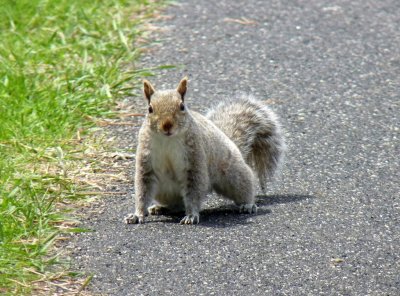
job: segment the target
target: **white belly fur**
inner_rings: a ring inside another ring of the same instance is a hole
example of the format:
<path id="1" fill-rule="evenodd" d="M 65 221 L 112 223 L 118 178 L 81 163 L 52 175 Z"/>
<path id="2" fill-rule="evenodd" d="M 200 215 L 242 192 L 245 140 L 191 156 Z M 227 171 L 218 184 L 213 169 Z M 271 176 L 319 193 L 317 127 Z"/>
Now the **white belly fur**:
<path id="1" fill-rule="evenodd" d="M 164 135 L 160 135 L 153 138 L 151 149 L 152 151 L 152 167 L 157 179 L 157 193 L 155 198 L 158 203 L 167 206 L 180 206 L 183 204 L 182 193 L 186 179 L 186 153 L 183 139 L 177 136 L 173 137 L 168 137 Z"/>

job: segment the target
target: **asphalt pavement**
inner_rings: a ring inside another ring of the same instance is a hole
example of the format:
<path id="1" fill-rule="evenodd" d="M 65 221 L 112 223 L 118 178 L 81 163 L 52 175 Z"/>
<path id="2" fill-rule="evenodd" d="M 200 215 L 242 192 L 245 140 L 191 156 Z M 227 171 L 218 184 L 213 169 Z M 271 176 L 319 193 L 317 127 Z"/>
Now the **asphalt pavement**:
<path id="1" fill-rule="evenodd" d="M 288 151 L 281 175 L 268 187 L 266 196 L 258 196 L 258 215 L 237 214 L 229 202 L 211 195 L 200 217 L 200 225 L 191 226 L 178 224 L 181 217 L 150 217 L 145 225 L 125 225 L 122 218 L 133 210 L 133 182 L 124 186 L 128 193 L 105 198 L 101 205 L 93 205 L 82 224 L 93 231 L 76 235 L 69 246 L 75 270 L 95 275 L 88 289 L 95 295 L 394 295 L 400 295 L 400 175 L 399 171 L 400 85 L 400 0 L 316 1 L 255 0 L 239 1 L 203 1 L 187 0 L 166 9 L 164 19 L 156 24 L 162 29 L 152 36 L 157 41 L 142 59 L 142 66 L 149 67 L 171 64 L 177 65 L 177 69 L 161 71 L 151 80 L 157 88 L 175 87 L 184 74 L 190 79 L 186 101 L 189 108 L 202 112 L 220 100 L 241 91 L 251 93 L 261 100 L 265 100 L 280 117 L 286 134 Z M 137 130 L 143 118 L 135 118 L 132 125 L 115 130 L 126 149 L 135 147 Z M 138 110 L 146 111 L 141 97 L 133 99 Z"/>

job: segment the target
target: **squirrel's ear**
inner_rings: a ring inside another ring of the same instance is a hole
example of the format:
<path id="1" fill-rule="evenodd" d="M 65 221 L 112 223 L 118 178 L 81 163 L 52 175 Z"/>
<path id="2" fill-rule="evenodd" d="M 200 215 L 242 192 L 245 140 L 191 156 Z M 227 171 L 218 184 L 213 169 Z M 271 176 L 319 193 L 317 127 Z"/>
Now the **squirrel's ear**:
<path id="1" fill-rule="evenodd" d="M 145 80 L 143 81 L 144 87 L 143 89 L 145 98 L 149 101 L 147 102 L 150 103 L 151 96 L 154 94 L 155 90 L 151 83 L 149 81 Z"/>
<path id="2" fill-rule="evenodd" d="M 187 86 L 188 78 L 186 77 L 184 77 L 180 82 L 177 88 L 177 91 L 181 96 L 183 102 L 184 98 L 184 97 L 187 90 Z"/>

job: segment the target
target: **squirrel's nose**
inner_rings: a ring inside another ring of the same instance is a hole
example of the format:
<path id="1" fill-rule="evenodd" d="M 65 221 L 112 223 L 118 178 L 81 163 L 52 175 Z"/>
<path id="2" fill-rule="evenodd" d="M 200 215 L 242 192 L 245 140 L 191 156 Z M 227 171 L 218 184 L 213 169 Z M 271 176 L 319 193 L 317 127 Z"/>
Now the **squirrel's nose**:
<path id="1" fill-rule="evenodd" d="M 162 128 L 164 131 L 165 132 L 170 132 L 171 128 L 172 130 L 173 125 L 171 121 L 167 121 L 162 124 Z"/>

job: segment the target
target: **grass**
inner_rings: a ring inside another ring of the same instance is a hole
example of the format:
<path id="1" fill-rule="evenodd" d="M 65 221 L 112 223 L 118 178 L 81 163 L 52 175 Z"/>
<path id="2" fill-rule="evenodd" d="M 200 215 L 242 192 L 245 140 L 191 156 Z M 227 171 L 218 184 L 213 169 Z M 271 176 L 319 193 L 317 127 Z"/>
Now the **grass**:
<path id="1" fill-rule="evenodd" d="M 111 105 L 117 100 L 131 93 L 133 83 L 147 73 L 140 70 L 122 71 L 128 63 L 132 64 L 141 52 L 134 46 L 142 35 L 141 23 L 161 4 L 143 0 L 17 0 L 0 0 L 0 196 L 0 294 L 20 294 L 39 293 L 37 284 L 57 278 L 54 265 L 60 261 L 53 244 L 63 230 L 58 226 L 67 219 L 65 213 L 57 205 L 67 200 L 77 198 L 77 184 L 65 172 L 65 159 L 79 144 L 79 133 L 84 133 L 96 124 L 94 118 L 113 116 Z"/>

